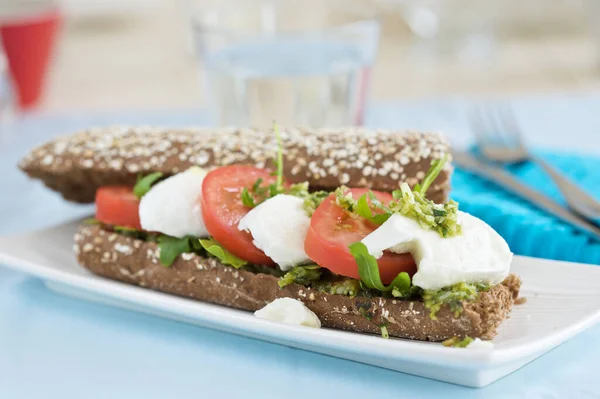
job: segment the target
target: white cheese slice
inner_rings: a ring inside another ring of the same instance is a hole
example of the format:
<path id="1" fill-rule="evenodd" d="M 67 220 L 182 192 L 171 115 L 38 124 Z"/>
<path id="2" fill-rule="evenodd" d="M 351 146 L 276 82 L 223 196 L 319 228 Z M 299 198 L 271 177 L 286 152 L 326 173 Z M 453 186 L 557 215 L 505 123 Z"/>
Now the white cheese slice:
<path id="1" fill-rule="evenodd" d="M 200 237 L 205 237 L 209 235 L 202 216 L 200 200 L 203 180 L 206 174 L 204 170 L 198 167 L 193 167 L 183 172 L 170 177 L 154 185 L 147 194 L 143 196 L 140 202 L 139 212 L 141 225 L 144 230 L 157 232 L 175 237 L 182 237 L 189 235 Z"/>
<path id="2" fill-rule="evenodd" d="M 467 213 L 459 212 L 459 222 L 462 228 L 462 234 L 458 236 L 443 238 L 435 231 L 423 229 L 414 219 L 397 214 L 392 216 L 376 230 L 362 240 L 371 255 L 379 258 L 385 249 L 397 253 L 411 253 L 415 259 L 418 271 L 412 278 L 413 284 L 422 288 L 435 290 L 462 282 L 484 282 L 494 285 L 502 282 L 509 272 L 512 254 L 504 239 L 483 221 Z"/>
<path id="3" fill-rule="evenodd" d="M 318 317 L 300 301 L 292 298 L 278 298 L 268 304 L 254 313 L 256 317 L 272 321 L 295 325 L 302 325 L 317 328 L 321 328 L 321 323 Z"/>
<path id="4" fill-rule="evenodd" d="M 294 266 L 310 261 L 304 250 L 304 243 L 310 223 L 310 218 L 303 209 L 303 199 L 290 195 L 280 194 L 265 201 L 254 208 L 239 221 L 238 229 L 249 231 L 252 235 L 254 245 L 261 250 L 285 271 L 290 269 Z"/>

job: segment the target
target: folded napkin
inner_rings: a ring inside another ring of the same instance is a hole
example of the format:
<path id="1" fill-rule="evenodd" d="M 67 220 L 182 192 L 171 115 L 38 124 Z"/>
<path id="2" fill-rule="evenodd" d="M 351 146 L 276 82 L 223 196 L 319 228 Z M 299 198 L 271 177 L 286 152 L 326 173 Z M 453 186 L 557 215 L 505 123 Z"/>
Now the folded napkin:
<path id="1" fill-rule="evenodd" d="M 451 195 L 454 200 L 460 203 L 460 209 L 481 218 L 494 228 L 508 243 L 511 249 L 515 254 L 552 259 L 594 264 L 600 264 L 600 241 L 582 233 L 554 217 L 505 191 L 496 185 L 457 168 L 453 177 L 453 189 Z M 555 167 L 565 175 L 584 188 L 590 194 L 600 200 L 600 159 L 588 156 L 562 154 L 545 151 L 538 154 Z M 558 202 L 565 204 L 564 200 L 549 176 L 532 162 L 506 168 L 514 176 L 527 185 L 551 197 Z"/>

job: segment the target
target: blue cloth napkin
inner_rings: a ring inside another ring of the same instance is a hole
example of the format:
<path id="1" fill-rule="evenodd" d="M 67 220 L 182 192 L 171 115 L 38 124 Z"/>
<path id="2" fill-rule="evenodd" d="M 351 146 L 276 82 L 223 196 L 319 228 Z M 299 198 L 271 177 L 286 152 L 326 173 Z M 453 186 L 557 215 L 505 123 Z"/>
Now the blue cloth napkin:
<path id="1" fill-rule="evenodd" d="M 600 264 L 600 242 L 578 231 L 552 216 L 507 192 L 496 185 L 457 168 L 453 177 L 453 189 L 451 195 L 453 199 L 460 203 L 460 209 L 483 219 L 504 237 L 514 254 L 584 263 Z M 586 189 L 588 193 L 600 199 L 600 159 L 588 156 L 564 154 L 543 151 L 538 154 L 561 171 L 565 175 Z M 531 163 L 508 167 L 511 173 L 522 182 L 564 204 L 565 202 L 557 188 L 549 177 L 537 166 Z"/>

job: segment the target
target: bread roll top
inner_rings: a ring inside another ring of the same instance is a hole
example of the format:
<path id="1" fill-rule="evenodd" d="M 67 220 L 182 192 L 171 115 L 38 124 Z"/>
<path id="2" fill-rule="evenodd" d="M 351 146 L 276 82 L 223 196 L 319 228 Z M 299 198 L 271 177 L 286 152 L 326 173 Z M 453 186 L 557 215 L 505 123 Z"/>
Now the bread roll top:
<path id="1" fill-rule="evenodd" d="M 103 185 L 134 184 L 137 176 L 158 171 L 170 176 L 194 165 L 209 169 L 223 165 L 244 164 L 273 168 L 278 142 L 272 130 L 217 128 L 111 127 L 88 129 L 69 136 L 61 137 L 35 148 L 18 165 L 31 177 L 41 179 L 48 187 L 59 192 L 68 200 L 85 203 L 94 201 L 96 189 Z M 439 159 L 449 152 L 449 146 L 440 134 L 409 131 L 372 130 L 359 128 L 319 129 L 297 128 L 280 128 L 284 158 L 284 175 L 290 183 L 308 181 L 312 189 L 333 190 L 339 186 L 363 187 L 384 191 L 394 191 L 403 181 L 413 186 L 423 178 L 433 159 Z M 451 163 L 449 161 L 429 190 L 428 197 L 437 202 L 445 201 L 450 188 Z"/>

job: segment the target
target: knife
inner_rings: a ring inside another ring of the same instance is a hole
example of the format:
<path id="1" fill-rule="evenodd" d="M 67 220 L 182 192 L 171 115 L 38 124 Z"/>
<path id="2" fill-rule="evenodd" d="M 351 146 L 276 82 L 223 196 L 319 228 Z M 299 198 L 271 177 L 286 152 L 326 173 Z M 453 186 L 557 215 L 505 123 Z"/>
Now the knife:
<path id="1" fill-rule="evenodd" d="M 503 169 L 486 163 L 479 160 L 474 156 L 468 153 L 452 150 L 453 162 L 461 168 L 467 171 L 496 184 L 513 194 L 527 201 L 536 207 L 549 213 L 566 223 L 570 224 L 578 230 L 589 235 L 597 240 L 600 240 L 600 228 L 564 207 L 556 201 L 537 191 L 530 188 L 519 181 L 509 173 Z"/>

